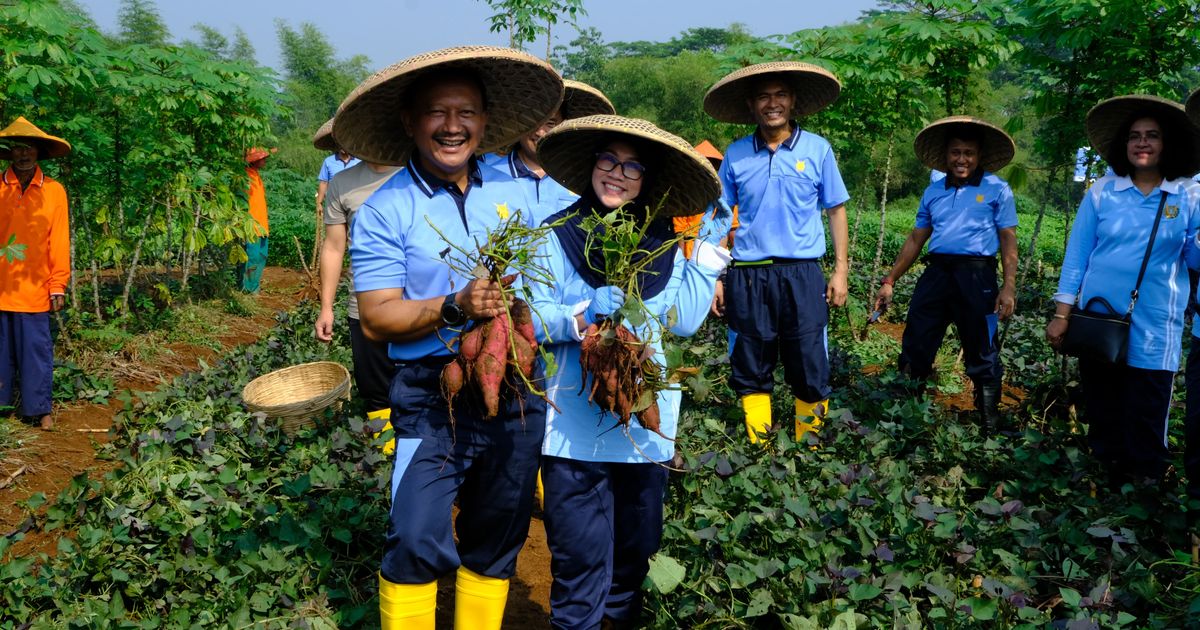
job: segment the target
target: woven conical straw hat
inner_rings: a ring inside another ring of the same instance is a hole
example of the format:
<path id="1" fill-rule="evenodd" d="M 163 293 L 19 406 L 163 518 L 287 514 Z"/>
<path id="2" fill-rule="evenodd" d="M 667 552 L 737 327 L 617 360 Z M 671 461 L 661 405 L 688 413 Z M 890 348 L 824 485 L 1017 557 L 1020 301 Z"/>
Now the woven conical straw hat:
<path id="1" fill-rule="evenodd" d="M 319 150 L 331 153 L 337 151 L 338 146 L 333 136 L 333 126 L 334 120 L 332 117 L 320 127 L 314 135 L 312 141 L 315 148 Z"/>
<path id="2" fill-rule="evenodd" d="M 1189 118 L 1183 105 L 1167 99 L 1151 95 L 1126 95 L 1107 99 L 1094 106 L 1088 113 L 1086 119 L 1086 131 L 1091 146 L 1111 165 L 1114 151 L 1125 151 L 1126 139 L 1116 137 L 1126 123 L 1136 116 L 1153 116 L 1163 128 L 1165 142 L 1173 143 L 1178 142 L 1184 145 L 1180 151 L 1171 151 L 1183 161 L 1179 166 L 1179 171 L 1191 174 L 1200 170 L 1200 131 Z"/>
<path id="3" fill-rule="evenodd" d="M 701 212 L 720 195 L 720 183 L 708 159 L 698 153 L 684 140 L 657 127 L 648 121 L 612 115 L 596 115 L 565 121 L 546 134 L 538 144 L 538 160 L 549 175 L 572 191 L 580 192 L 591 188 L 596 153 L 613 140 L 631 141 L 642 153 L 639 160 L 647 167 L 641 196 L 654 208 L 661 202 L 660 215 L 668 217 L 690 215 Z"/>
<path id="4" fill-rule="evenodd" d="M 469 46 L 438 50 L 410 57 L 372 75 L 355 88 L 340 105 L 334 121 L 334 134 L 341 148 L 362 159 L 381 164 L 404 165 L 414 144 L 405 129 L 400 115 L 412 84 L 430 71 L 455 70 L 473 72 L 483 85 L 488 106 L 488 120 L 484 135 L 477 150 L 481 153 L 508 146 L 535 129 L 559 107 L 563 94 L 562 80 L 549 64 L 526 53 L 512 49 L 486 46 Z"/>
<path id="5" fill-rule="evenodd" d="M 706 139 L 695 145 L 694 149 L 703 156 L 712 160 L 723 161 L 723 154 L 709 141 Z"/>
<path id="6" fill-rule="evenodd" d="M 928 168 L 948 172 L 946 161 L 946 151 L 948 139 L 955 130 L 966 128 L 971 128 L 982 137 L 979 157 L 978 168 L 990 172 L 995 172 L 1007 165 L 1015 155 L 1015 144 L 1012 138 L 1000 128 L 983 120 L 968 116 L 951 116 L 934 121 L 921 130 L 914 141 L 914 149 L 919 160 Z"/>
<path id="7" fill-rule="evenodd" d="M 38 160 L 61 157 L 68 154 L 71 150 L 71 146 L 66 140 L 46 133 L 23 117 L 18 117 L 14 122 L 0 132 L 0 145 L 4 145 L 4 140 L 22 141 L 38 148 Z M 5 148 L 0 148 L 0 159 L 7 160 L 12 159 L 11 149 Z"/>
<path id="8" fill-rule="evenodd" d="M 816 65 L 799 62 L 768 62 L 742 68 L 727 75 L 710 88 L 705 96 L 703 104 L 704 111 L 718 121 L 742 124 L 756 124 L 755 118 L 746 103 L 756 82 L 767 79 L 777 79 L 789 85 L 795 98 L 794 115 L 805 116 L 816 113 L 836 101 L 840 93 L 841 85 L 837 77 L 827 70 Z"/>
<path id="9" fill-rule="evenodd" d="M 615 108 L 609 100 L 599 89 L 582 82 L 568 79 L 564 81 L 564 95 L 561 107 L 561 112 L 564 119 L 571 119 L 594 115 L 606 114 L 611 115 L 616 113 Z"/>
<path id="10" fill-rule="evenodd" d="M 1200 127 L 1200 87 L 1191 93 L 1186 102 L 1186 111 L 1195 126 Z"/>

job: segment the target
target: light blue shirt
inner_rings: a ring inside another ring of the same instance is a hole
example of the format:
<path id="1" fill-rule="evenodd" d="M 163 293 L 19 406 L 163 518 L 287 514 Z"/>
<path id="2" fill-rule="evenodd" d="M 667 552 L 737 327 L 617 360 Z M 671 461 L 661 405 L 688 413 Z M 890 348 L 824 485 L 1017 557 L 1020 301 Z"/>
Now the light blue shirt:
<path id="1" fill-rule="evenodd" d="M 410 160 L 408 167 L 389 180 L 367 199 L 356 215 L 351 231 L 350 247 L 355 289 L 359 293 L 383 289 L 404 289 L 404 299 L 419 300 L 443 296 L 463 288 L 471 278 L 451 269 L 442 255 L 462 255 L 450 250 L 449 241 L 468 251 L 487 240 L 487 234 L 501 225 L 504 217 L 517 209 L 527 207 L 523 189 L 503 172 L 481 164 L 462 198 L 462 204 L 443 186 L 427 181 Z M 423 338 L 411 341 L 389 343 L 389 356 L 395 360 L 413 360 L 430 356 L 451 354 L 450 344 L 455 344 L 460 331 L 443 327 Z"/>
<path id="2" fill-rule="evenodd" d="M 574 203 L 580 197 L 549 176 L 539 177 L 525 165 L 515 150 L 505 155 L 490 153 L 483 155 L 484 163 L 505 172 L 525 188 L 526 195 L 533 205 L 529 208 L 533 215 L 533 225 L 539 225 L 547 218 Z"/>
<path id="3" fill-rule="evenodd" d="M 998 229 L 1017 227 L 1018 223 L 1013 194 L 1007 183 L 992 173 L 984 172 L 977 181 L 969 181 L 962 187 L 949 186 L 946 179 L 931 183 L 925 190 L 918 209 L 915 228 L 933 228 L 928 249 L 931 254 L 982 256 L 994 256 L 999 248 Z"/>
<path id="4" fill-rule="evenodd" d="M 1078 293 L 1081 307 L 1094 297 L 1102 297 L 1120 314 L 1126 312 L 1146 248 L 1162 192 L 1168 193 L 1157 237 L 1149 259 L 1133 316 L 1129 342 L 1128 365 L 1138 368 L 1175 371 L 1179 367 L 1183 320 L 1189 294 L 1188 267 L 1200 268 L 1200 252 L 1195 239 L 1200 226 L 1200 186 L 1185 179 L 1166 181 L 1148 195 L 1143 195 L 1128 177 L 1111 175 L 1100 178 L 1088 190 L 1077 213 L 1067 247 L 1055 300 L 1062 303 L 1074 304 Z"/>
<path id="5" fill-rule="evenodd" d="M 635 418 L 629 424 L 629 437 L 617 425 L 619 420 L 610 413 L 601 414 L 598 407 L 588 401 L 590 387 L 581 392 L 583 379 L 580 363 L 580 332 L 576 327 L 575 314 L 582 313 L 595 293 L 569 262 L 556 235 L 552 233 L 538 252 L 539 260 L 555 280 L 554 286 L 531 282 L 535 327 L 539 339 L 554 356 L 557 372 L 547 378 L 547 393 L 554 405 L 548 405 L 543 455 L 583 461 L 633 463 L 664 462 L 674 457 L 674 443 L 642 428 Z M 676 251 L 671 278 L 660 293 L 645 301 L 646 308 L 658 317 L 646 323 L 654 332 L 638 331 L 639 339 L 654 339 L 654 360 L 661 361 L 662 353 L 660 339 L 670 310 L 674 308 L 674 325 L 668 329 L 678 336 L 692 336 L 703 322 L 713 298 L 717 277 L 724 264 L 714 264 L 697 253 L 698 262 L 684 259 L 681 252 Z M 675 437 L 681 396 L 680 390 L 661 391 L 657 398 L 661 418 L 660 431 L 670 437 Z"/>
<path id="6" fill-rule="evenodd" d="M 352 167 L 361 161 L 357 158 L 353 157 L 347 162 L 342 162 L 337 156 L 337 154 L 331 154 L 324 159 L 317 179 L 322 182 L 328 182 L 337 174 L 348 168 Z"/>
<path id="7" fill-rule="evenodd" d="M 845 203 L 849 196 L 837 166 L 830 143 L 819 136 L 802 130 L 793 123 L 792 135 L 772 151 L 757 133 L 737 140 L 729 148 L 719 171 L 724 199 L 729 207 L 738 207 L 740 227 L 736 230 L 733 257 L 739 261 L 755 261 L 773 258 L 819 258 L 826 253 L 825 233 L 821 218 L 823 211 Z"/>

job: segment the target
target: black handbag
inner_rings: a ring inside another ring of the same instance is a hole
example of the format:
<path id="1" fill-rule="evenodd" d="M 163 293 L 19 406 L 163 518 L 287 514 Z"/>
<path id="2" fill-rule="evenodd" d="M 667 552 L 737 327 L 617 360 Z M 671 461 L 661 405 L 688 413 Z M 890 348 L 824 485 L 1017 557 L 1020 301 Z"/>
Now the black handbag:
<path id="1" fill-rule="evenodd" d="M 1062 350 L 1065 354 L 1087 360 L 1122 365 L 1126 363 L 1133 310 L 1137 302 L 1140 288 L 1160 222 L 1167 195 L 1165 191 L 1161 193 L 1160 202 L 1136 283 L 1130 295 L 1131 299 L 1128 309 L 1122 316 L 1103 297 L 1093 297 L 1081 308 L 1077 305 L 1072 307 L 1070 322 L 1062 343 Z M 1097 304 L 1104 310 L 1093 310 L 1093 304 Z"/>

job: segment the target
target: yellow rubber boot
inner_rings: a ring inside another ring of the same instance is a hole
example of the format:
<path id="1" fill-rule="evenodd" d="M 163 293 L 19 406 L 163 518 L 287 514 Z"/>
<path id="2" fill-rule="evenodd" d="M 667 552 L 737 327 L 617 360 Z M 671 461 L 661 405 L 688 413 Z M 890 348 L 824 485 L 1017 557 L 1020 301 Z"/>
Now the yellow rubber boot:
<path id="1" fill-rule="evenodd" d="M 828 399 L 817 402 L 811 403 L 796 399 L 795 404 L 795 438 L 797 442 L 802 442 L 804 434 L 811 432 L 817 434 L 828 409 Z"/>
<path id="2" fill-rule="evenodd" d="M 384 419 L 388 420 L 378 433 L 374 433 L 373 437 L 378 440 L 382 434 L 392 429 L 390 422 L 390 408 L 386 408 L 370 412 L 367 415 L 368 420 Z M 395 446 L 394 440 L 390 440 L 379 447 L 384 455 L 390 455 L 394 454 Z"/>
<path id="3" fill-rule="evenodd" d="M 746 395 L 741 398 L 742 405 L 745 413 L 745 423 L 751 443 L 759 443 L 759 434 L 766 433 L 772 425 L 771 408 L 771 397 L 769 393 L 756 393 Z"/>
<path id="4" fill-rule="evenodd" d="M 540 468 L 539 468 L 536 479 L 536 491 L 535 498 L 538 509 L 544 510 L 544 499 L 545 495 L 543 482 Z"/>
<path id="5" fill-rule="evenodd" d="M 437 581 L 421 584 L 395 584 L 379 576 L 381 630 L 434 630 L 437 592 Z"/>
<path id="6" fill-rule="evenodd" d="M 482 576 L 464 567 L 459 567 L 456 578 L 455 616 L 454 626 L 455 630 L 500 630 L 509 590 L 509 580 Z"/>

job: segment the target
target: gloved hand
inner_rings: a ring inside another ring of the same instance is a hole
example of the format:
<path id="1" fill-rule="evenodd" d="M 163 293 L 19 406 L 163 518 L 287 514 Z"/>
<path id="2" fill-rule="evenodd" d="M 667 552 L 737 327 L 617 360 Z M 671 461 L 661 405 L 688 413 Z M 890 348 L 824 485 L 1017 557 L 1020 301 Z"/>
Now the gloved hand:
<path id="1" fill-rule="evenodd" d="M 584 313 L 586 323 L 595 323 L 601 319 L 609 316 L 616 311 L 624 304 L 625 294 L 620 288 L 613 286 L 604 286 L 596 289 L 590 303 Z"/>
<path id="2" fill-rule="evenodd" d="M 732 211 L 723 198 L 718 198 L 716 202 L 703 216 L 698 236 L 699 240 L 715 245 L 719 244 L 720 240 L 726 236 L 731 229 L 732 221 Z"/>

